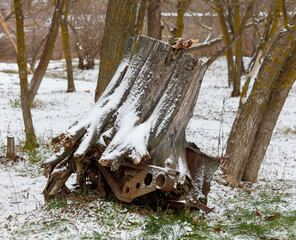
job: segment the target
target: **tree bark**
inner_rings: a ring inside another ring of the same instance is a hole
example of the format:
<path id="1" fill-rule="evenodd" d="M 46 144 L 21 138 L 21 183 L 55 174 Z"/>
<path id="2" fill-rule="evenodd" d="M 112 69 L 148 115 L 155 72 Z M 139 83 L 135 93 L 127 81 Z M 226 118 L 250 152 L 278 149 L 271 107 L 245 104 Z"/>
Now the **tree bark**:
<path id="1" fill-rule="evenodd" d="M 222 165 L 227 182 L 234 187 L 238 186 L 244 175 L 246 179 L 254 181 L 257 176 L 259 167 L 265 154 L 272 132 L 281 108 L 292 83 L 291 81 L 295 81 L 295 76 L 291 64 L 291 62 L 295 56 L 291 57 L 291 53 L 294 53 L 296 46 L 296 16 L 294 16 L 287 29 L 281 32 L 273 44 L 269 52 L 266 56 L 257 76 L 251 93 L 246 102 L 239 106 L 238 112 L 235 120 L 228 140 L 225 159 Z M 252 169 L 251 158 L 254 158 L 255 165 Z M 293 79 L 280 79 L 283 77 L 288 77 Z M 257 173 L 250 174 L 252 170 Z M 284 69 L 288 73 L 283 73 Z"/>
<path id="2" fill-rule="evenodd" d="M 187 167 L 185 130 L 194 110 L 203 76 L 207 68 L 206 64 L 181 50 L 177 53 L 166 43 L 149 38 L 141 36 L 128 42 L 128 49 L 108 87 L 98 101 L 93 109 L 84 120 L 75 123 L 61 138 L 61 143 L 56 155 L 44 163 L 45 172 L 49 179 L 45 192 L 46 198 L 57 194 L 60 189 L 56 184 L 62 187 L 68 177 L 54 177 L 51 173 L 55 174 L 62 167 L 72 165 L 76 170 L 78 182 L 83 185 L 82 176 L 86 176 L 88 171 L 85 167 L 86 163 L 99 166 L 93 172 L 98 173 L 103 166 L 113 169 L 115 176 L 123 165 L 130 164 L 137 166 L 143 166 L 150 164 L 176 171 L 177 182 L 172 191 L 176 194 L 184 193 L 188 191 L 192 183 L 191 175 Z M 124 182 L 124 176 L 117 181 Z"/>
<path id="3" fill-rule="evenodd" d="M 78 31 L 76 31 L 74 26 L 68 22 L 67 24 L 69 25 L 75 37 L 75 45 L 76 55 L 77 53 L 79 63 L 78 64 L 78 69 L 82 69 L 81 70 L 85 69 L 84 64 L 84 62 L 82 50 L 82 46 L 81 41 L 77 32 Z"/>
<path id="4" fill-rule="evenodd" d="M 35 67 L 36 63 L 39 58 L 42 51 L 45 45 L 46 40 L 47 36 L 44 36 L 38 46 L 36 50 L 34 51 L 30 65 L 30 67 L 33 73 L 35 72 Z"/>
<path id="5" fill-rule="evenodd" d="M 260 44 L 257 49 L 256 58 L 252 59 L 252 60 L 249 67 L 249 71 L 256 71 L 255 66 L 254 68 L 254 63 L 260 61 L 264 58 L 267 51 L 276 31 L 278 26 L 282 5 L 283 4 L 282 0 L 275 0 L 271 1 L 270 9 L 267 17 L 265 27 L 264 25 L 264 30 Z M 259 55 L 259 53 L 260 52 L 263 54 Z"/>
<path id="6" fill-rule="evenodd" d="M 67 88 L 67 92 L 74 92 L 75 90 L 74 80 L 73 76 L 73 72 L 72 61 L 70 44 L 69 39 L 68 28 L 67 23 L 69 7 L 69 0 L 64 0 L 65 2 L 65 9 L 63 15 L 61 15 L 61 22 L 60 20 L 61 26 L 61 31 L 63 46 L 65 59 L 66 63 L 67 75 L 68 84 Z"/>
<path id="7" fill-rule="evenodd" d="M 33 124 L 31 113 L 29 97 L 28 96 L 28 92 L 27 69 L 27 62 L 25 54 L 25 46 L 24 23 L 24 19 L 21 0 L 14 0 L 14 9 L 16 20 L 17 47 L 18 54 L 17 61 L 19 72 L 21 92 L 21 104 L 23 117 L 24 121 L 26 138 L 25 146 L 27 149 L 31 149 L 35 148 L 37 144 Z"/>
<path id="8" fill-rule="evenodd" d="M 191 0 L 178 0 L 177 7 L 177 15 L 176 26 L 177 28 L 175 36 L 177 38 L 181 38 L 183 33 L 184 25 L 184 15 L 186 11 L 190 5 L 191 4 Z"/>
<path id="9" fill-rule="evenodd" d="M 235 50 L 235 60 L 233 77 L 233 90 L 231 96 L 233 97 L 237 97 L 240 95 L 240 91 L 242 67 L 242 37 L 240 36 L 236 41 L 234 46 Z M 234 30 L 235 34 L 239 32 L 241 22 L 240 19 L 240 8 L 239 3 L 240 5 L 240 0 L 233 0 L 234 5 L 235 3 L 234 10 Z"/>
<path id="10" fill-rule="evenodd" d="M 144 20 L 147 7 L 147 0 L 142 0 L 138 11 L 136 24 L 135 31 L 135 36 L 140 35 L 141 35 L 144 24 Z"/>
<path id="11" fill-rule="evenodd" d="M 230 43 L 230 34 L 227 28 L 226 21 L 224 14 L 224 9 L 222 5 L 220 0 L 216 0 L 216 5 L 215 5 L 219 20 L 220 26 L 222 33 L 224 44 L 227 45 Z M 232 48 L 229 48 L 225 53 L 226 58 L 227 62 L 228 74 L 228 86 L 229 88 L 232 82 L 233 82 L 234 64 L 233 57 L 233 53 Z"/>
<path id="12" fill-rule="evenodd" d="M 268 102 L 261 121 L 259 125 L 249 157 L 249 161 L 244 171 L 243 179 L 244 181 L 257 182 L 258 174 L 259 170 L 272 136 L 273 130 L 276 125 L 277 120 L 279 116 L 283 106 L 296 79 L 296 70 L 295 66 L 296 58 L 296 50 L 295 46 L 293 52 L 291 52 L 291 56 L 287 59 L 279 76 L 275 83 L 273 88 L 271 91 L 270 98 Z"/>
<path id="13" fill-rule="evenodd" d="M 7 151 L 6 158 L 13 158 L 15 155 L 15 141 L 14 137 L 8 136 L 7 137 Z"/>
<path id="14" fill-rule="evenodd" d="M 282 0 L 282 9 L 283 17 L 284 27 L 286 27 L 289 21 L 286 7 L 286 1 L 284 0 Z"/>
<path id="15" fill-rule="evenodd" d="M 105 24 L 104 35 L 102 40 L 100 56 L 100 68 L 96 90 L 95 95 L 95 101 L 97 101 L 104 91 L 109 83 L 117 68 L 122 57 L 124 47 L 129 37 L 134 35 L 135 30 L 136 10 L 137 5 L 135 0 L 127 0 L 121 1 L 113 0 L 109 0 L 106 17 Z"/>
<path id="16" fill-rule="evenodd" d="M 51 24 L 43 52 L 38 65 L 29 86 L 29 102 L 32 102 L 36 95 L 48 65 L 50 60 L 51 59 L 54 47 L 58 32 L 59 26 L 59 22 L 60 18 L 63 13 L 64 5 L 64 0 L 57 0 L 56 6 L 53 15 Z"/>
<path id="17" fill-rule="evenodd" d="M 159 0 L 150 0 L 148 4 L 148 10 L 147 8 L 148 16 L 148 36 L 157 39 L 161 39 L 161 34 L 162 30 L 161 25 L 161 1 Z"/>
<path id="18" fill-rule="evenodd" d="M 260 64 L 264 58 L 273 39 L 279 23 L 281 9 L 284 3 L 283 0 L 273 0 L 271 3 L 270 9 L 267 17 L 266 24 L 265 24 L 263 36 L 259 45 L 257 51 L 251 61 L 248 68 L 248 72 L 249 72 L 245 83 L 243 88 L 244 88 L 245 93 L 248 89 L 248 85 L 253 75 L 252 73 L 255 73 Z"/>

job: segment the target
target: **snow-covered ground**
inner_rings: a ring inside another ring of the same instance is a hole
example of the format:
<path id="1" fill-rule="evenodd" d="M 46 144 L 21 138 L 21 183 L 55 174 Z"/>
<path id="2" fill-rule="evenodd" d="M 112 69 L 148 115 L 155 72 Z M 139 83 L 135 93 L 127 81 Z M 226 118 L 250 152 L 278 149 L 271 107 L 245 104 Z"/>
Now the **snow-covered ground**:
<path id="1" fill-rule="evenodd" d="M 74 70 L 76 93 L 66 93 L 67 82 L 65 76 L 65 65 L 61 60 L 51 63 L 39 90 L 32 113 L 36 133 L 42 146 L 36 155 L 18 152 L 26 158 L 31 158 L 31 161 L 7 162 L 1 157 L 0 162 L 0 239 L 79 239 L 83 238 L 106 239 L 145 239 L 145 223 L 149 217 L 136 212 L 129 207 L 98 199 L 86 201 L 86 206 L 82 207 L 74 200 L 67 200 L 66 210 L 57 206 L 50 209 L 44 207 L 42 191 L 46 183 L 46 179 L 42 174 L 39 163 L 33 163 L 34 160 L 43 159 L 50 155 L 50 151 L 44 146 L 50 143 L 52 138 L 56 136 L 69 127 L 72 123 L 85 115 L 94 105 L 94 93 L 98 72 L 98 63 L 95 69 L 86 71 Z M 226 216 L 242 209 L 248 209 L 252 212 L 258 211 L 262 213 L 266 210 L 267 204 L 271 215 L 272 211 L 289 215 L 290 211 L 296 213 L 296 110 L 295 106 L 296 98 L 296 87 L 294 85 L 280 116 L 265 158 L 260 171 L 258 183 L 243 189 L 232 189 L 214 181 L 207 205 L 215 207 L 215 211 L 206 216 L 207 223 L 213 226 L 220 223 L 235 224 Z M 205 152 L 214 156 L 220 156 L 223 150 L 236 113 L 239 98 L 229 98 L 231 91 L 227 86 L 227 70 L 224 58 L 216 61 L 207 72 L 204 78 L 195 112 L 187 130 L 187 139 L 194 142 Z M 0 157 L 5 154 L 6 136 L 14 136 L 17 144 L 23 144 L 24 138 L 24 130 L 19 97 L 19 82 L 16 64 L 10 64 L 0 63 Z M 239 239 L 257 239 L 250 236 L 236 236 L 229 231 L 219 229 L 210 234 L 212 239 L 222 238 Z M 185 222 L 175 226 L 174 234 L 170 235 L 170 239 L 182 238 L 181 233 L 193 231 Z M 270 233 L 270 238 L 293 239 L 291 233 L 277 229 Z"/>

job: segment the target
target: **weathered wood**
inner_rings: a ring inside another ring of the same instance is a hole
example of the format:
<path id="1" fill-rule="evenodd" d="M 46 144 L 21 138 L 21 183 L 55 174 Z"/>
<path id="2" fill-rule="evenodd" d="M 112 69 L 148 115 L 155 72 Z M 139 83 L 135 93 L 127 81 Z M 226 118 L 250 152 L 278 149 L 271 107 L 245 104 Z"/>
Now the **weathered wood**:
<path id="1" fill-rule="evenodd" d="M 15 155 L 15 144 L 14 137 L 7 136 L 7 152 L 6 157 L 9 158 L 13 158 Z"/>
<path id="2" fill-rule="evenodd" d="M 59 147 L 56 149 L 57 153 L 50 159 L 42 163 L 49 180 L 46 188 L 55 190 L 55 181 L 52 181 L 52 171 L 56 173 L 57 169 L 73 164 L 79 184 L 87 177 L 85 166 L 91 163 L 110 168 L 117 171 L 128 162 L 134 165 L 152 164 L 157 166 L 174 170 L 179 173 L 178 180 L 174 187 L 174 192 L 188 192 L 191 185 L 191 176 L 187 167 L 185 130 L 190 119 L 199 93 L 200 87 L 207 65 L 182 50 L 175 52 L 169 44 L 150 38 L 141 36 L 128 42 L 124 56 L 118 68 L 109 85 L 96 104 L 86 117 L 69 128 L 67 132 L 61 136 Z M 100 180 L 101 176 L 97 176 L 97 190 L 104 193 Z M 95 182 L 95 178 L 92 174 L 90 181 Z M 62 187 L 60 180 L 58 185 Z"/>

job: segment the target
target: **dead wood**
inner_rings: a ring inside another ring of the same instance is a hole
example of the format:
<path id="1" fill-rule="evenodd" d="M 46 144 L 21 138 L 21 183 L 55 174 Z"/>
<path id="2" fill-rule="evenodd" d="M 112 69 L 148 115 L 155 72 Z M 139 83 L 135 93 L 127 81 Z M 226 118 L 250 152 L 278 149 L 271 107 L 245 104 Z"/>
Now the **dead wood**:
<path id="1" fill-rule="evenodd" d="M 110 186 L 113 191 L 118 192 L 118 196 L 128 195 L 129 188 L 127 184 L 131 178 L 136 176 L 140 177 L 145 173 L 143 169 L 149 165 L 158 166 L 150 168 L 157 173 L 158 169 L 167 169 L 160 174 L 169 174 L 171 179 L 175 182 L 172 186 L 166 183 L 158 187 L 156 178 L 156 188 L 167 192 L 167 196 L 177 196 L 189 191 L 192 185 L 192 178 L 187 166 L 185 130 L 190 119 L 199 94 L 200 87 L 207 65 L 182 50 L 177 52 L 168 44 L 148 37 L 140 36 L 133 39 L 131 38 L 127 44 L 123 58 L 109 85 L 92 110 L 82 119 L 76 122 L 61 136 L 59 145 L 56 149 L 56 154 L 42 164 L 48 181 L 44 194 L 46 199 L 58 193 L 72 172 L 77 173 L 77 183 L 82 187 L 91 182 L 95 191 L 105 195 L 106 185 L 102 177 L 107 178 L 111 175 L 115 186 Z M 150 191 L 154 190 L 149 184 L 137 183 L 137 190 L 141 186 L 146 187 Z M 127 190 L 124 194 L 119 191 Z"/>

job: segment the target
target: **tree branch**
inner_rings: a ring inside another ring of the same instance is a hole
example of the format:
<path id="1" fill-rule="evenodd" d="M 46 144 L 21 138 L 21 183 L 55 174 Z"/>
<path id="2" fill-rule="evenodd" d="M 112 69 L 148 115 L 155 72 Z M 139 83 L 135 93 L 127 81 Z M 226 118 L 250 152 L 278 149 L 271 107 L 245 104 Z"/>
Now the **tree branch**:
<path id="1" fill-rule="evenodd" d="M 246 28 L 247 24 L 246 24 L 251 14 L 255 4 L 256 0 L 253 0 L 249 5 L 247 10 L 245 14 L 241 24 L 239 30 L 233 37 L 230 41 L 228 45 L 225 46 L 219 50 L 206 62 L 207 66 L 209 66 L 219 57 L 223 55 L 227 51 L 243 32 Z M 209 46 L 209 43 L 213 44 L 214 42 L 218 42 L 223 40 L 223 37 L 221 36 L 217 38 L 216 39 L 206 43 L 198 44 L 191 48 L 187 50 L 184 51 L 188 52 L 192 52 L 202 47 Z M 253 22 L 252 25 L 254 24 Z"/>

